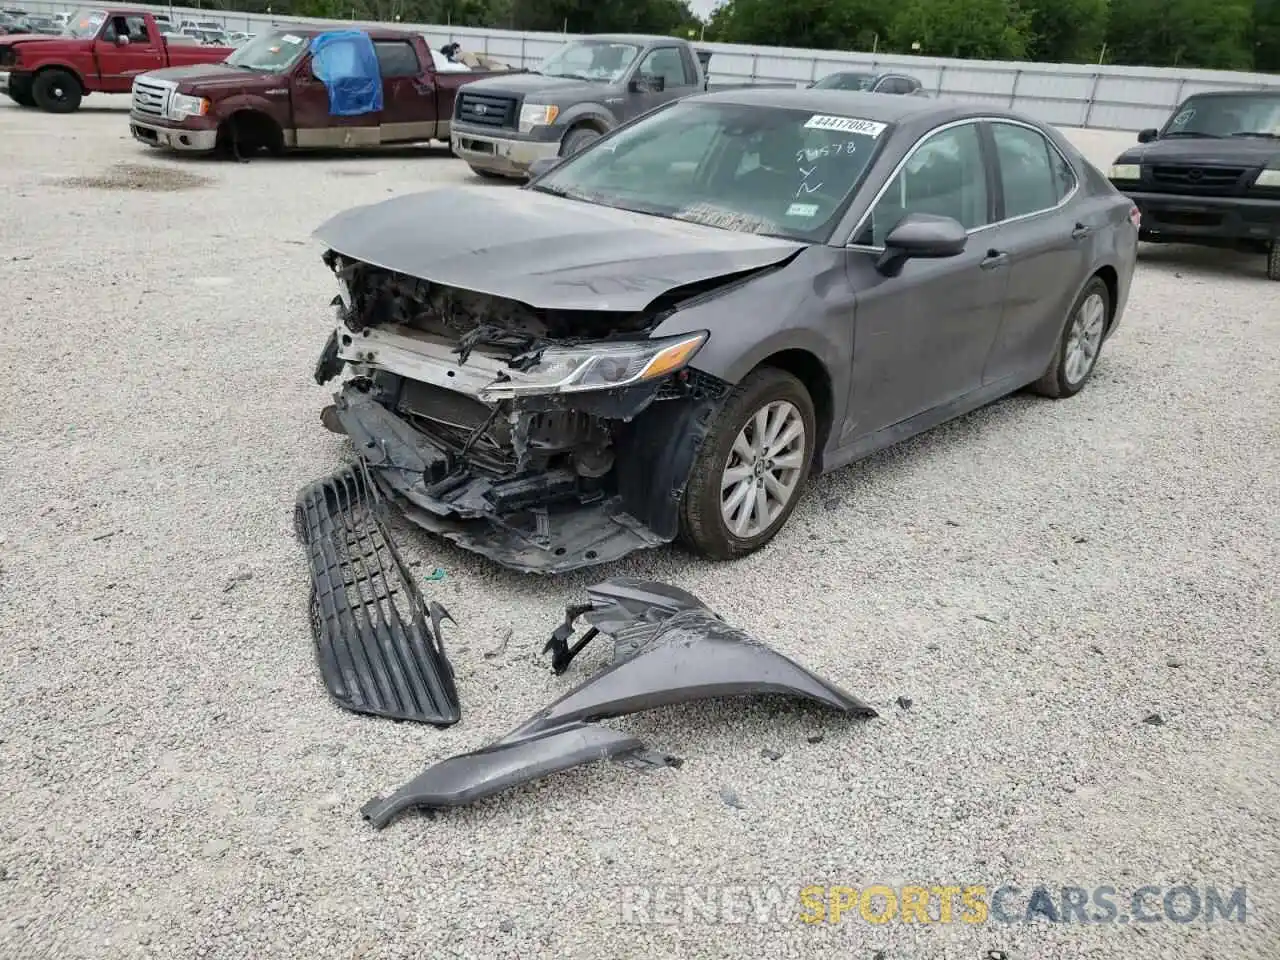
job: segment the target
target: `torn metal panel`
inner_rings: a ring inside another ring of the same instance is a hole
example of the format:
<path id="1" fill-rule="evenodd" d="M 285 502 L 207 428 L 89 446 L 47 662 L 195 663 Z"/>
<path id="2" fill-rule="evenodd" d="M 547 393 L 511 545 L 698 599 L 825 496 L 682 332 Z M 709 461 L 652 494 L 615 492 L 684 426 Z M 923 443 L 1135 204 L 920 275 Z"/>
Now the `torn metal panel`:
<path id="1" fill-rule="evenodd" d="M 736 232 L 674 220 L 642 216 L 602 205 L 571 203 L 530 190 L 494 191 L 484 188 L 462 187 L 403 196 L 339 213 L 316 229 L 314 236 L 342 256 L 436 283 L 506 298 L 537 308 L 594 311 L 645 311 L 656 298 L 676 288 L 724 276 L 770 267 L 789 258 L 806 246 L 798 241 Z M 423 223 L 465 223 L 463 230 L 423 230 Z"/>
<path id="2" fill-rule="evenodd" d="M 427 605 L 378 517 L 379 494 L 364 468 L 348 466 L 300 491 L 295 510 L 295 528 L 306 549 L 311 573 L 311 621 L 321 675 L 332 699 L 346 710 L 449 727 L 460 719 L 461 711 L 452 668 L 443 648 L 441 622 L 452 619 L 439 603 Z"/>
<path id="3" fill-rule="evenodd" d="M 614 639 L 613 660 L 608 666 L 490 746 L 433 764 L 389 798 L 374 798 L 362 808 L 364 816 L 379 830 L 407 809 L 460 806 L 571 767 L 598 760 L 652 757 L 637 739 L 597 725 L 595 721 L 670 705 L 736 695 L 781 694 L 807 699 L 855 717 L 872 718 L 877 713 L 865 703 L 720 619 L 693 595 L 670 585 L 628 578 L 614 578 L 589 589 L 587 604 L 568 608 L 565 621 L 544 648 L 552 654 L 554 671 L 563 672 L 576 654 L 599 633 Z M 570 644 L 578 619 L 590 625 L 581 638 Z"/>

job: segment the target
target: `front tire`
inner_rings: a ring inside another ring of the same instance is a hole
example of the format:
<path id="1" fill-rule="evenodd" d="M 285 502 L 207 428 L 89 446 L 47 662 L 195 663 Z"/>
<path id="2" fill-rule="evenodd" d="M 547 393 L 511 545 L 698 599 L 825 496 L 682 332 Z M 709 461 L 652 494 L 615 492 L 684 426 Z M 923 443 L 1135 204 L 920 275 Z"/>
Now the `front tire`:
<path id="1" fill-rule="evenodd" d="M 473 166 L 469 167 L 475 175 L 483 179 L 495 181 L 505 181 L 511 179 L 497 172 Z"/>
<path id="2" fill-rule="evenodd" d="M 813 400 L 802 382 L 792 374 L 777 368 L 763 367 L 752 372 L 730 392 L 695 461 L 681 504 L 680 538 L 695 551 L 711 559 L 728 560 L 756 551 L 773 539 L 787 521 L 800 498 L 813 459 L 817 430 Z"/>
<path id="3" fill-rule="evenodd" d="M 559 152 L 560 157 L 570 157 L 577 153 L 602 136 L 597 130 L 587 127 L 581 127 L 568 132 L 562 140 Z"/>
<path id="4" fill-rule="evenodd" d="M 83 95 L 78 79 L 67 71 L 54 69 L 40 73 L 35 77 L 32 87 L 32 96 L 35 104 L 43 111 L 58 114 L 67 114 L 79 109 Z"/>
<path id="5" fill-rule="evenodd" d="M 1094 372 L 1111 315 L 1111 297 L 1107 286 L 1100 277 L 1094 276 L 1078 297 L 1069 313 L 1052 360 L 1046 372 L 1030 388 L 1042 396 L 1058 399 L 1073 396 L 1083 388 Z"/>

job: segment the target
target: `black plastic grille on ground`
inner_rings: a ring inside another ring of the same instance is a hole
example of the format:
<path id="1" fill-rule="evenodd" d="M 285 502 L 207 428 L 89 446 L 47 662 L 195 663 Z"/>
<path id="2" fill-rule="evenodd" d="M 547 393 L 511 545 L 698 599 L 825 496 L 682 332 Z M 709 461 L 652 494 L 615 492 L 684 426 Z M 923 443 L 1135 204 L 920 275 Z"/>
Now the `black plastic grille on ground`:
<path id="1" fill-rule="evenodd" d="M 325 685 L 337 704 L 352 711 L 446 726 L 456 723 L 462 716 L 452 669 L 443 649 L 441 623 L 450 615 L 439 603 L 426 604 L 379 517 L 383 504 L 377 487 L 363 464 L 345 467 L 303 489 L 297 497 L 295 528 L 308 553 L 312 584 L 310 612 L 318 662 Z"/>

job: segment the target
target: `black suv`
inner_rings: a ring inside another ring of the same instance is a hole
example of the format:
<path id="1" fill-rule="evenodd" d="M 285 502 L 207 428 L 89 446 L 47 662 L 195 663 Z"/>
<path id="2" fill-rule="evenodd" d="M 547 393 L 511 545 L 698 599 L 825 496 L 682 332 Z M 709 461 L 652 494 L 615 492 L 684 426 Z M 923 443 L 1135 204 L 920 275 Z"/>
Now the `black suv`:
<path id="1" fill-rule="evenodd" d="M 844 71 L 830 74 L 808 84 L 809 88 L 818 89 L 832 89 L 923 96 L 929 96 L 918 79 L 909 75 L 897 73 L 883 73 Z"/>
<path id="2" fill-rule="evenodd" d="M 1132 199 L 1142 212 L 1140 239 L 1151 242 L 1174 242 L 1233 247 L 1266 254 L 1268 279 L 1280 281 L 1280 89 L 1202 93 L 1187 98 L 1160 130 L 1147 129 L 1138 134 L 1139 145 L 1116 158 L 1108 176 L 1117 189 Z"/>

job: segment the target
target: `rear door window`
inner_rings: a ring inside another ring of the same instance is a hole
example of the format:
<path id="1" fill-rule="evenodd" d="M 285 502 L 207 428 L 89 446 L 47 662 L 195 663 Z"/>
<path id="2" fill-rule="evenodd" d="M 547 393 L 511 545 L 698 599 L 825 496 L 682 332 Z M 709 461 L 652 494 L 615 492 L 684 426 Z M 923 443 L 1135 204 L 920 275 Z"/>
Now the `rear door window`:
<path id="1" fill-rule="evenodd" d="M 398 40 L 393 41 L 379 40 L 374 42 L 374 49 L 379 64 L 381 76 L 386 79 L 417 76 L 421 74 L 422 68 L 416 50 L 411 42 Z"/>
<path id="2" fill-rule="evenodd" d="M 1000 177 L 1004 198 L 1004 218 L 1012 218 L 1029 215 L 1054 208 L 1065 194 L 1060 192 L 1059 174 L 1053 161 L 1060 158 L 1044 136 L 1031 128 L 994 121 L 991 125 L 1000 169 Z"/>

